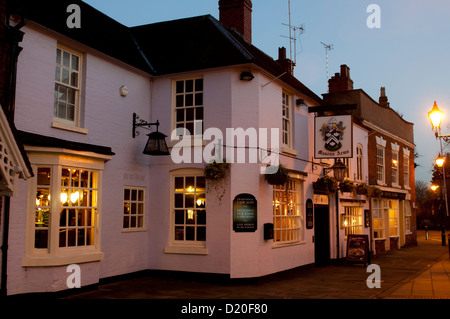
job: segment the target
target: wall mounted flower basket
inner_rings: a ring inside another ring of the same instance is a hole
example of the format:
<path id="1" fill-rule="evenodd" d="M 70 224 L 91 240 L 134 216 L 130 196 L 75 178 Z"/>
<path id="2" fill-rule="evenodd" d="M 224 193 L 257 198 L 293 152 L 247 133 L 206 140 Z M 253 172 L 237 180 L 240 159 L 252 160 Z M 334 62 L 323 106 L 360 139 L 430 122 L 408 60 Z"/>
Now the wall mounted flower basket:
<path id="1" fill-rule="evenodd" d="M 339 189 L 339 185 L 336 179 L 327 175 L 325 175 L 317 180 L 316 182 L 313 182 L 313 189 L 316 191 L 323 192 L 332 193 Z"/>
<path id="2" fill-rule="evenodd" d="M 219 181 L 225 178 L 228 172 L 229 168 L 229 164 L 225 162 L 221 163 L 216 163 L 218 162 L 214 161 L 204 166 L 204 174 L 206 179 L 212 181 Z"/>
<path id="3" fill-rule="evenodd" d="M 339 183 L 339 188 L 341 193 L 347 192 L 351 193 L 355 190 L 355 186 L 353 181 L 347 179 Z"/>
<path id="4" fill-rule="evenodd" d="M 270 174 L 265 174 L 265 179 L 268 184 L 273 185 L 284 185 L 288 182 L 289 178 L 289 172 L 287 168 L 284 165 L 280 164 L 276 173 Z"/>
<path id="5" fill-rule="evenodd" d="M 356 194 L 363 195 L 368 195 L 369 187 L 368 185 L 364 183 L 360 183 L 355 186 L 355 190 Z"/>
<path id="6" fill-rule="evenodd" d="M 375 186 L 368 186 L 368 192 L 367 196 L 373 198 L 381 198 L 382 193 L 381 189 Z"/>

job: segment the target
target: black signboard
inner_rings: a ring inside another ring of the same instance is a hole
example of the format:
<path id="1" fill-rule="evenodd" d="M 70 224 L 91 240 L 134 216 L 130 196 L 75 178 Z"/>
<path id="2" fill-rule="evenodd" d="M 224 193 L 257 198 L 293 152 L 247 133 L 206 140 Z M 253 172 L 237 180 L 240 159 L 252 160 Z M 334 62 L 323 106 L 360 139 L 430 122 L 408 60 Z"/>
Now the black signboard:
<path id="1" fill-rule="evenodd" d="M 253 195 L 244 193 L 236 196 L 233 202 L 233 230 L 237 232 L 253 232 L 257 230 L 257 203 L 256 199 Z"/>
<path id="2" fill-rule="evenodd" d="M 348 234 L 347 237 L 347 255 L 346 260 L 350 262 L 360 262 L 365 264 L 370 263 L 369 258 L 369 244 L 368 235 L 352 235 Z"/>
<path id="3" fill-rule="evenodd" d="M 306 204 L 306 228 L 308 229 L 312 229 L 313 227 L 313 219 L 314 221 L 313 214 L 313 202 L 311 199 L 307 199 Z"/>

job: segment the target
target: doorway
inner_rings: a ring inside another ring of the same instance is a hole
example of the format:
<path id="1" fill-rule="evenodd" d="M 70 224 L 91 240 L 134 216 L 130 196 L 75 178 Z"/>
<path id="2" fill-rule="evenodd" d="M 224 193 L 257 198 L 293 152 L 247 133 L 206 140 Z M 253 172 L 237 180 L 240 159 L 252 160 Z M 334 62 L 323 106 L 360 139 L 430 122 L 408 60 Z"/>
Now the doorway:
<path id="1" fill-rule="evenodd" d="M 329 213 L 329 206 L 319 205 L 314 205 L 314 227 L 315 249 L 315 265 L 320 267 L 322 266 L 326 266 L 330 264 L 330 237 L 329 220 L 330 222 Z"/>

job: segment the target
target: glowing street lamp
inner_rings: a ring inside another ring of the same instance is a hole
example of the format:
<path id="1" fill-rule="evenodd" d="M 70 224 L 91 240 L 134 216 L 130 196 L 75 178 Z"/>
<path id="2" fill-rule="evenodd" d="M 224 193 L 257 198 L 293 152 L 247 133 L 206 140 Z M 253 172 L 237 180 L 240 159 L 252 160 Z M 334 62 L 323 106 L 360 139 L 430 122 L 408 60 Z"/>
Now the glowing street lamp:
<path id="1" fill-rule="evenodd" d="M 440 132 L 440 127 L 444 114 L 438 107 L 436 103 L 436 101 L 434 101 L 434 104 L 431 111 L 427 113 L 430 120 L 432 127 L 432 129 L 435 133 L 437 138 L 438 132 Z"/>
<path id="2" fill-rule="evenodd" d="M 436 165 L 440 168 L 443 167 L 445 160 L 445 158 L 443 156 L 439 155 L 439 156 L 435 161 Z"/>

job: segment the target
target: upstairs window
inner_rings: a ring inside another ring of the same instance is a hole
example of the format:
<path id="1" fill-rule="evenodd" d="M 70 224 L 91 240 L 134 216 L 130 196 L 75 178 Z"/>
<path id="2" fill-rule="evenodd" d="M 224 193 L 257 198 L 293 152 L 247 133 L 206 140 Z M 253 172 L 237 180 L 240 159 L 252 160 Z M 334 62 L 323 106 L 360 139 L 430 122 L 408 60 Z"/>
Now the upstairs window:
<path id="1" fill-rule="evenodd" d="M 179 128 L 188 130 L 190 135 L 202 135 L 203 131 L 203 78 L 194 78 L 196 79 L 176 80 L 174 84 L 175 86 L 174 90 L 175 94 L 174 98 L 175 128 L 179 129 Z M 184 134 L 177 132 L 177 136 L 184 135 Z"/>
<path id="2" fill-rule="evenodd" d="M 291 114 L 290 96 L 283 92 L 282 97 L 282 144 L 288 147 L 291 147 Z"/>
<path id="3" fill-rule="evenodd" d="M 377 180 L 378 184 L 385 184 L 385 164 L 384 166 L 385 158 L 385 148 L 381 146 L 377 146 Z"/>
<path id="4" fill-rule="evenodd" d="M 75 126 L 79 126 L 80 85 L 81 73 L 81 54 L 62 47 L 58 47 L 56 53 L 55 85 L 54 94 L 54 111 L 53 113 L 55 121 Z"/>

